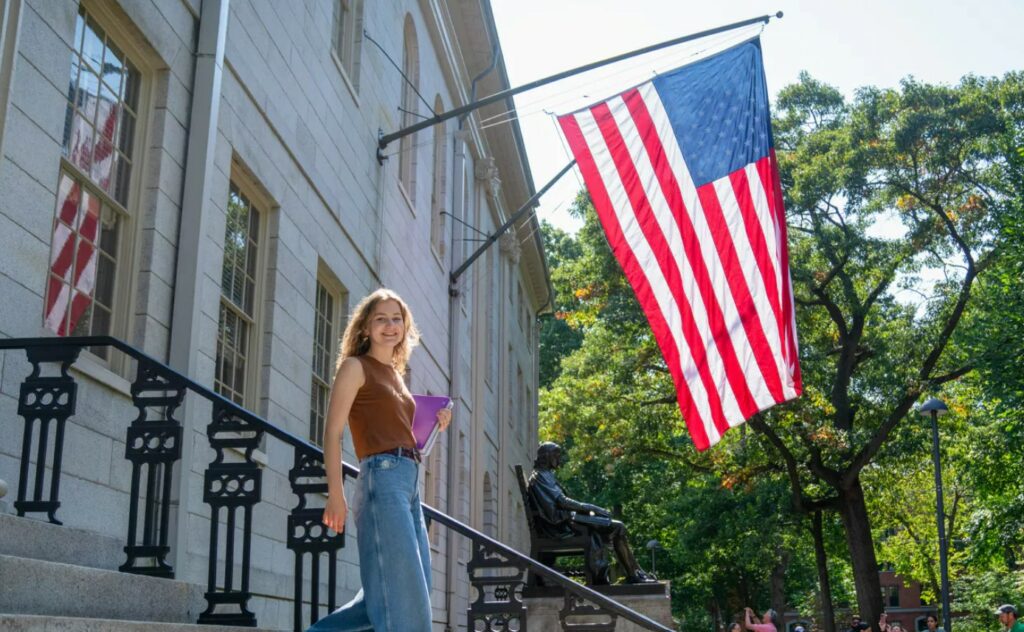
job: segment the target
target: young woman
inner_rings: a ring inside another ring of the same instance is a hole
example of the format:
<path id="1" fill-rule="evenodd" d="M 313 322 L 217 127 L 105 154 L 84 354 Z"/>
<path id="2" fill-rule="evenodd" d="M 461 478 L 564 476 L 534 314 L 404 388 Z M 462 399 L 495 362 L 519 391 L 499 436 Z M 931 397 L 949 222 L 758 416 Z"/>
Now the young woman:
<path id="1" fill-rule="evenodd" d="M 341 439 L 345 425 L 351 425 L 353 442 L 360 467 L 354 511 L 362 588 L 353 600 L 314 624 L 309 632 L 345 632 L 358 630 L 431 632 L 430 582 L 431 574 L 429 547 L 418 492 L 420 458 L 412 430 L 415 404 L 402 379 L 411 351 L 418 341 L 418 334 L 409 308 L 396 293 L 381 288 L 363 299 L 354 311 L 342 339 L 339 366 L 330 397 L 324 436 L 324 453 L 329 495 L 322 522 L 339 533 L 344 529 L 348 508 L 341 477 Z M 443 431 L 451 421 L 451 411 L 442 409 L 437 416 Z"/>

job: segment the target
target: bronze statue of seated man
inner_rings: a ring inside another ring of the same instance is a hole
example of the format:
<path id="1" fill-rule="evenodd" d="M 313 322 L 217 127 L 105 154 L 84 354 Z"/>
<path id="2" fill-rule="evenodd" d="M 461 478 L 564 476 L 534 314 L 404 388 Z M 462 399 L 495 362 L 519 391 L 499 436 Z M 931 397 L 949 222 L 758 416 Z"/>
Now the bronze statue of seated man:
<path id="1" fill-rule="evenodd" d="M 538 447 L 537 456 L 528 484 L 529 494 L 537 510 L 538 516 L 535 526 L 540 536 L 548 538 L 568 538 L 577 535 L 589 536 L 592 542 L 585 562 L 596 584 L 610 584 L 609 567 L 606 549 L 611 546 L 626 576 L 626 583 L 644 583 L 657 581 L 639 567 L 628 543 L 626 528 L 621 521 L 613 520 L 609 511 L 596 505 L 580 502 L 568 497 L 555 477 L 555 471 L 562 463 L 562 449 L 557 443 L 545 442 Z"/>

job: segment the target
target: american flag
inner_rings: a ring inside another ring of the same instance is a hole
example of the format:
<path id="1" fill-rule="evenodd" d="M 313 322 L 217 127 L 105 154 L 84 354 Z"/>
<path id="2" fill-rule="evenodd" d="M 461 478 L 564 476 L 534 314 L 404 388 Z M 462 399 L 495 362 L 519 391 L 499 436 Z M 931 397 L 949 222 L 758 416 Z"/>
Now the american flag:
<path id="1" fill-rule="evenodd" d="M 578 165 L 613 252 L 637 296 L 673 378 L 679 406 L 695 446 L 701 451 L 717 443 L 729 428 L 741 424 L 756 413 L 800 395 L 801 385 L 782 195 L 772 137 L 760 42 L 755 39 L 675 70 L 593 106 L 559 117 L 559 122 Z"/>
<path id="2" fill-rule="evenodd" d="M 91 305 L 97 278 L 98 255 L 96 243 L 100 232 L 100 200 L 63 171 L 58 186 L 56 217 L 54 225 L 44 322 L 50 330 L 61 336 L 71 335 L 79 321 Z M 89 96 L 88 100 L 97 101 L 103 124 L 97 134 L 76 115 L 72 124 L 68 151 L 69 159 L 87 173 L 105 190 L 109 189 L 114 155 L 112 140 L 118 121 L 120 107 L 115 103 Z"/>

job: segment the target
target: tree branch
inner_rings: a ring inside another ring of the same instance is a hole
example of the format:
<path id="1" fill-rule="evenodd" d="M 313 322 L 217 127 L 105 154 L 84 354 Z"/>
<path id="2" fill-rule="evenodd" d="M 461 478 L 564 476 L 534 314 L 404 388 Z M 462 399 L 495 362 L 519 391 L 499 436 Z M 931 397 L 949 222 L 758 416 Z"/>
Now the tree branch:
<path id="1" fill-rule="evenodd" d="M 965 365 L 955 370 L 945 374 L 931 377 L 929 383 L 936 386 L 951 381 L 955 380 L 972 371 L 975 367 L 972 365 Z"/>

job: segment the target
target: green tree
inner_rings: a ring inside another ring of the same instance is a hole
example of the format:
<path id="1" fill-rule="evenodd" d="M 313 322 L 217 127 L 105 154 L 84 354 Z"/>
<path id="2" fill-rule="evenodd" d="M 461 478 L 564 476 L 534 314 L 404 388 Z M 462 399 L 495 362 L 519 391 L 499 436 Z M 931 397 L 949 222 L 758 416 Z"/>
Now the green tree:
<path id="1" fill-rule="evenodd" d="M 579 258 L 581 254 L 580 246 L 572 236 L 546 221 L 541 221 L 541 231 L 544 248 L 550 268 L 550 274 L 555 294 L 553 298 L 553 314 L 544 316 L 540 321 L 539 350 L 539 386 L 544 389 L 559 375 L 561 359 L 579 347 L 582 340 L 582 332 L 571 327 L 565 320 L 575 290 L 573 280 L 567 273 L 572 268 L 569 264 Z"/>
<path id="2" fill-rule="evenodd" d="M 562 372 L 541 395 L 541 418 L 545 436 L 568 443 L 581 480 L 613 474 L 647 459 L 672 463 L 686 483 L 664 484 L 653 498 L 627 486 L 601 488 L 641 502 L 671 504 L 684 489 L 696 491 L 708 516 L 746 515 L 736 497 L 723 505 L 724 490 L 742 489 L 756 497 L 776 489 L 780 478 L 788 483 L 788 504 L 796 514 L 766 516 L 768 551 L 809 550 L 810 517 L 824 518 L 816 550 L 834 554 L 834 516 L 838 517 L 859 609 L 866 621 L 876 622 L 882 606 L 875 541 L 868 509 L 868 487 L 886 482 L 872 473 L 900 459 L 921 457 L 921 438 L 910 433 L 904 440 L 904 421 L 923 394 L 939 392 L 996 355 L 977 335 L 973 344 L 959 338 L 960 323 L 1000 318 L 991 309 L 982 311 L 973 296 L 978 280 L 1004 264 L 1002 232 L 1020 208 L 1019 160 L 1022 119 L 1021 74 L 1011 74 L 1002 79 L 965 78 L 958 86 L 930 86 L 908 79 L 896 90 L 863 89 L 849 104 L 836 90 L 806 76 L 779 94 L 775 131 L 786 197 L 805 397 L 757 416 L 750 424 L 755 433 L 731 433 L 711 452 L 696 455 L 686 437 L 670 379 L 648 327 L 583 195 L 573 208 L 586 219 L 576 238 L 580 255 L 565 263 L 562 320 L 583 336 L 579 348 L 561 359 Z M 740 548 L 727 563 L 686 559 L 715 590 L 727 590 L 715 568 L 730 564 L 764 583 L 762 559 Z M 991 302 L 1021 287 L 1011 265 Z M 845 560 L 821 555 L 821 580 Z M 696 607 L 713 612 L 708 596 L 687 591 Z M 792 603 L 810 603 L 809 592 L 786 588 Z M 841 576 L 832 597 L 842 603 L 849 588 Z M 694 546 L 689 525 L 672 536 Z M 971 514 L 958 524 L 967 533 L 979 519 Z M 1010 357 L 1020 344 L 1008 324 Z M 741 597 L 750 601 L 768 589 L 763 584 Z M 820 582 L 818 595 L 828 593 L 827 581 Z M 995 495 L 1004 481 L 990 481 Z M 691 584 L 680 577 L 680 591 Z"/>
<path id="3" fill-rule="evenodd" d="M 1019 133 L 1021 103 L 1006 104 L 1001 94 L 1019 94 L 1021 75 L 1011 74 L 1002 79 L 966 78 L 955 87 L 925 85 L 908 78 L 898 90 L 862 89 L 849 105 L 834 90 L 803 75 L 799 83 L 780 92 L 777 134 L 786 199 L 805 382 L 805 398 L 751 422 L 786 462 L 797 509 L 812 501 L 835 509 L 843 521 L 861 615 L 875 622 L 882 608 L 876 555 L 862 477 L 923 394 L 936 391 L 972 370 L 974 362 L 962 349 L 949 343 L 969 306 L 975 281 L 1000 253 L 992 237 L 997 217 L 1012 207 L 1022 193 L 1006 175 L 1013 156 L 1006 139 Z M 896 299 L 900 289 L 924 293 L 916 306 Z M 944 273 L 930 288 L 918 278 L 924 271 Z"/>

